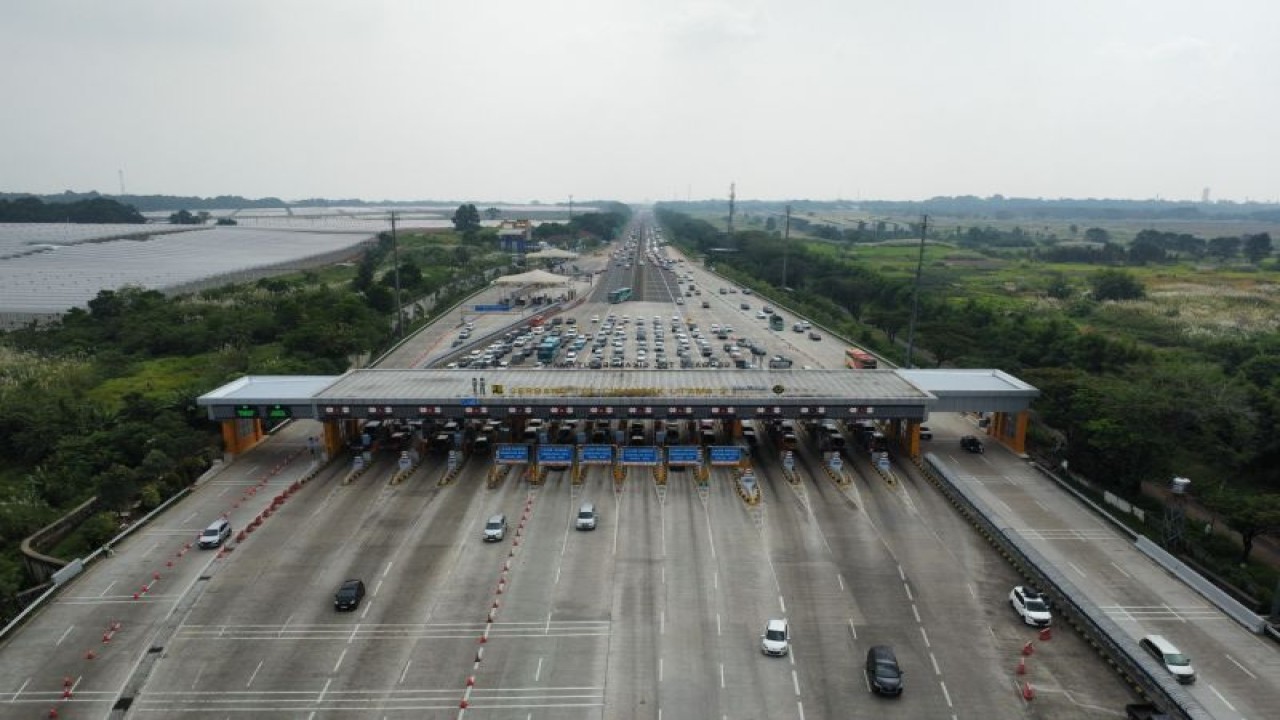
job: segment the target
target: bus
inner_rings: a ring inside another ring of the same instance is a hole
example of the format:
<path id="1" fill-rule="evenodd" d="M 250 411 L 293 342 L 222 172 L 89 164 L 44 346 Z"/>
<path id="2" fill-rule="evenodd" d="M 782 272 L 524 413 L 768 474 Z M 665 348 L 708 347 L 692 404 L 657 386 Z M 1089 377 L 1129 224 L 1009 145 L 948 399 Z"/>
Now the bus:
<path id="1" fill-rule="evenodd" d="M 876 369 L 878 366 L 878 361 L 873 355 L 859 348 L 848 348 L 846 351 L 845 364 L 847 368 L 854 369 Z"/>
<path id="2" fill-rule="evenodd" d="M 608 302 L 612 304 L 620 303 L 629 300 L 632 295 L 632 289 L 628 287 L 613 290 L 608 293 Z"/>
<path id="3" fill-rule="evenodd" d="M 785 327 L 785 320 L 779 315 L 775 314 L 770 317 L 770 329 L 776 331 L 782 331 Z"/>

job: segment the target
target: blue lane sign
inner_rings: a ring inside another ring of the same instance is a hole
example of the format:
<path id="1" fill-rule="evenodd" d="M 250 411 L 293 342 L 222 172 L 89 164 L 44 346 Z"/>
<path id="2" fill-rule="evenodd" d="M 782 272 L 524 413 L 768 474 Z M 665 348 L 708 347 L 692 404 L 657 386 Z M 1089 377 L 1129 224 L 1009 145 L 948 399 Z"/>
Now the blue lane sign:
<path id="1" fill-rule="evenodd" d="M 700 448 L 697 446 L 670 446 L 667 452 L 669 465 L 697 465 L 700 461 Z"/>
<path id="2" fill-rule="evenodd" d="M 474 312 L 507 312 L 511 309 L 509 305 L 499 304 L 478 304 L 474 306 Z"/>
<path id="3" fill-rule="evenodd" d="M 502 464 L 528 463 L 529 459 L 529 446 L 522 444 L 501 444 L 496 447 L 495 463 Z"/>
<path id="4" fill-rule="evenodd" d="M 837 453 L 833 453 L 829 462 L 829 467 L 835 471 L 839 471 L 842 469 L 843 465 L 842 457 Z"/>
<path id="5" fill-rule="evenodd" d="M 573 446 L 569 445 L 539 445 L 537 452 L 538 464 L 566 465 L 571 464 L 573 457 Z"/>
<path id="6" fill-rule="evenodd" d="M 473 397 L 464 397 L 460 399 L 460 404 L 463 406 L 478 406 L 479 402 L 477 398 Z M 474 385 L 473 388 L 474 391 Z"/>
<path id="7" fill-rule="evenodd" d="M 581 462 L 585 464 L 612 464 L 614 456 L 614 446 L 608 445 L 585 445 L 581 447 Z"/>
<path id="8" fill-rule="evenodd" d="M 878 469 L 886 471 L 890 469 L 890 463 L 889 458 L 887 453 L 883 453 L 877 461 Z"/>
<path id="9" fill-rule="evenodd" d="M 739 446 L 710 446 L 710 460 L 712 465 L 728 465 L 740 463 L 742 450 Z"/>
<path id="10" fill-rule="evenodd" d="M 660 463 L 661 455 L 659 447 L 623 447 L 621 455 L 621 464 L 626 465 L 656 465 Z"/>

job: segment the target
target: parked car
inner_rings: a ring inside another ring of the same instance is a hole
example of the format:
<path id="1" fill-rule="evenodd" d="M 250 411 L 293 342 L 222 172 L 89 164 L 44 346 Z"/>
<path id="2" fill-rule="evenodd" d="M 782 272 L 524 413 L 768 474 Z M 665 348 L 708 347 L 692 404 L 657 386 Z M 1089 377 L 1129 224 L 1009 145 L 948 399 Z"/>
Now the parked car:
<path id="1" fill-rule="evenodd" d="M 963 449 L 971 453 L 982 454 L 984 450 L 983 442 L 975 436 L 967 435 L 960 438 L 960 444 Z"/>
<path id="2" fill-rule="evenodd" d="M 365 594 L 365 585 L 360 579 L 348 579 L 342 583 L 335 595 L 334 602 L 335 610 L 342 611 L 353 611 L 357 609 Z"/>
<path id="3" fill-rule="evenodd" d="M 1038 627 L 1048 627 L 1053 621 L 1047 600 L 1037 591 L 1031 588 L 1022 586 L 1016 586 L 1010 591 L 1009 602 L 1011 606 L 1020 616 L 1027 625 Z"/>

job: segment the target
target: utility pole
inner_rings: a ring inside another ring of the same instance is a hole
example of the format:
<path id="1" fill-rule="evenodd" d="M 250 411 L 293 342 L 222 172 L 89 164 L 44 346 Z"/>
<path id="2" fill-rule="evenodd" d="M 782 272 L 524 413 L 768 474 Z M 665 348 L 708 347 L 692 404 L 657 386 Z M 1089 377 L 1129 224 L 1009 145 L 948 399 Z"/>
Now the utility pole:
<path id="1" fill-rule="evenodd" d="M 912 298 L 912 308 L 909 327 L 905 365 L 907 369 L 912 368 L 912 358 L 914 346 L 914 333 L 917 320 L 922 268 L 925 250 L 925 246 L 928 223 L 928 216 L 923 214 L 922 219 L 920 246 Z"/>
<path id="2" fill-rule="evenodd" d="M 569 221 L 571 222 L 573 218 L 574 199 L 572 194 L 569 194 Z"/>
<path id="3" fill-rule="evenodd" d="M 397 314 L 395 326 L 395 333 L 398 338 L 403 336 L 403 315 L 401 291 L 400 270 L 400 263 L 398 253 L 398 241 L 396 228 L 397 214 L 393 211 L 390 216 L 391 220 L 394 270 L 394 278 Z"/>
<path id="4" fill-rule="evenodd" d="M 736 183 L 731 183 L 730 187 L 729 202 L 729 212 L 727 230 L 728 238 L 731 245 L 734 243 L 734 225 L 735 203 L 736 194 L 735 193 Z"/>
<path id="5" fill-rule="evenodd" d="M 782 268 L 782 288 L 784 292 L 788 290 L 787 279 L 787 263 L 789 247 L 789 233 L 791 214 L 791 204 L 785 205 L 786 211 L 786 215 L 784 229 L 784 252 Z"/>

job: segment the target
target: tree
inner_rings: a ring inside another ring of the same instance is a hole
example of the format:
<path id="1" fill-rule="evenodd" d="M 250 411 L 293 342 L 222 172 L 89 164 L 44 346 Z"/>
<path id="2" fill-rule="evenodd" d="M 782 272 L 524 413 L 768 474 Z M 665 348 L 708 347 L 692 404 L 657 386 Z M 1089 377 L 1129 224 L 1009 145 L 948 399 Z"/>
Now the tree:
<path id="1" fill-rule="evenodd" d="M 1105 244 L 1111 241 L 1110 235 L 1108 231 L 1102 228 L 1092 227 L 1085 230 L 1084 238 L 1086 241 L 1101 244 Z"/>
<path id="2" fill-rule="evenodd" d="M 204 223 L 204 218 L 193 214 L 185 209 L 183 209 L 170 215 L 169 220 L 169 224 L 195 225 Z M 202 214 L 207 216 L 207 212 Z"/>
<path id="3" fill-rule="evenodd" d="M 1167 252 L 1155 243 L 1145 240 L 1137 240 L 1130 246 L 1128 254 L 1130 263 L 1140 265 L 1156 262 L 1164 262 L 1167 258 Z"/>
<path id="4" fill-rule="evenodd" d="M 481 221 L 479 212 L 474 204 L 461 204 L 452 217 L 452 221 L 457 231 L 464 233 L 472 232 L 481 228 Z"/>
<path id="5" fill-rule="evenodd" d="M 1146 291 L 1140 281 L 1130 273 L 1121 270 L 1107 269 L 1094 274 L 1090 279 L 1094 299 L 1101 301 L 1138 299 L 1144 297 Z"/>
<path id="6" fill-rule="evenodd" d="M 1272 242 L 1269 233 L 1264 232 L 1245 236 L 1243 240 L 1243 251 L 1245 256 L 1251 263 L 1256 264 L 1268 256 L 1272 253 Z"/>
<path id="7" fill-rule="evenodd" d="M 501 216 L 501 212 L 498 208 L 494 207 L 488 207 L 484 212 L 487 219 L 491 221 L 496 220 Z"/>
<path id="8" fill-rule="evenodd" d="M 1235 256 L 1239 251 L 1242 243 L 1239 237 L 1229 236 L 1231 237 L 1219 237 L 1213 238 L 1208 241 L 1207 252 L 1210 255 L 1225 260 Z"/>
<path id="9" fill-rule="evenodd" d="M 1206 501 L 1210 507 L 1220 513 L 1223 519 L 1232 530 L 1240 533 L 1243 547 L 1240 559 L 1241 564 L 1247 563 L 1255 541 L 1259 536 L 1280 534 L 1280 494 L 1248 494 L 1226 490 L 1209 496 Z"/>

